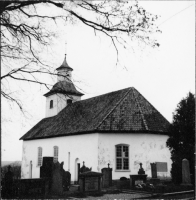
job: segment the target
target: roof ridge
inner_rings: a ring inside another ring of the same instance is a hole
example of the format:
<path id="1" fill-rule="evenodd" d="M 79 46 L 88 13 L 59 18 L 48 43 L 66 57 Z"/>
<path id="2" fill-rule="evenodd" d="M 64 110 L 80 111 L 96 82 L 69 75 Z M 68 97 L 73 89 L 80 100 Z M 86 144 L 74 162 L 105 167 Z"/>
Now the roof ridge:
<path id="1" fill-rule="evenodd" d="M 132 88 L 131 87 L 126 89 L 128 89 L 128 91 L 126 93 L 116 104 L 108 113 L 107 115 L 106 113 L 106 115 L 103 119 L 98 125 L 95 129 L 95 130 L 98 129 L 98 128 L 104 121 L 111 113 L 119 104 L 123 101 L 128 94 Z"/>
<path id="2" fill-rule="evenodd" d="M 136 97 L 134 90 L 132 88 L 133 94 L 138 105 L 138 107 L 142 117 L 142 119 L 144 123 L 146 130 L 150 130 L 149 129 L 148 127 L 145 119 L 142 111 L 141 108 L 140 104 L 137 98 Z"/>

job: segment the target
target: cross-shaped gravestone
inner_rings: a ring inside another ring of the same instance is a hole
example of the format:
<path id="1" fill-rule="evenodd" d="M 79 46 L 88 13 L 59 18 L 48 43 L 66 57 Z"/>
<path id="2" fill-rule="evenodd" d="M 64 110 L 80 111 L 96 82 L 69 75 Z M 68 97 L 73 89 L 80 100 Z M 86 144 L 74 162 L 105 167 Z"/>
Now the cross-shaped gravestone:
<path id="1" fill-rule="evenodd" d="M 139 168 L 138 174 L 145 174 L 145 172 L 143 168 L 142 167 L 142 163 L 138 164 L 140 165 L 140 170 Z"/>
<path id="2" fill-rule="evenodd" d="M 110 168 L 110 164 L 108 162 L 108 168 Z"/>

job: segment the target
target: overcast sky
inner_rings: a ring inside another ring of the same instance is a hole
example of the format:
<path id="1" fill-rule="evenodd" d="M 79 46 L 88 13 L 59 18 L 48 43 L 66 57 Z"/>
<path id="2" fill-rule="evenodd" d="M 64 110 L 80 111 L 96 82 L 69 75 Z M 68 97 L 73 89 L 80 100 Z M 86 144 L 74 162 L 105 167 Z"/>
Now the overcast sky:
<path id="1" fill-rule="evenodd" d="M 172 122 L 172 114 L 180 100 L 190 92 L 195 93 L 195 1 L 146 1 L 139 3 L 150 12 L 154 14 L 160 15 L 159 24 L 162 33 L 157 35 L 157 39 L 160 44 L 159 48 L 154 49 L 130 43 L 129 48 L 125 50 L 120 49 L 119 62 L 116 66 L 116 52 L 109 39 L 102 34 L 95 35 L 92 29 L 79 23 L 75 25 L 60 26 L 55 30 L 60 34 L 53 46 L 53 55 L 42 54 L 54 64 L 54 68 L 59 67 L 63 62 L 65 50 L 65 42 L 67 42 L 67 61 L 70 67 L 74 69 L 73 76 L 77 86 L 82 89 L 84 99 L 113 91 L 129 87 L 134 87 L 164 116 L 168 121 Z M 22 160 L 22 141 L 18 140 L 24 134 L 33 126 L 45 116 L 45 97 L 42 95 L 47 92 L 47 89 L 42 87 L 36 87 L 26 84 L 24 87 L 25 94 L 21 94 L 26 106 L 28 112 L 28 116 L 25 120 L 18 111 L 16 107 L 11 108 L 5 104 L 2 104 L 4 112 L 11 118 L 2 124 L 3 137 L 2 138 L 2 161 Z M 54 84 L 56 80 L 50 80 L 51 84 Z"/>

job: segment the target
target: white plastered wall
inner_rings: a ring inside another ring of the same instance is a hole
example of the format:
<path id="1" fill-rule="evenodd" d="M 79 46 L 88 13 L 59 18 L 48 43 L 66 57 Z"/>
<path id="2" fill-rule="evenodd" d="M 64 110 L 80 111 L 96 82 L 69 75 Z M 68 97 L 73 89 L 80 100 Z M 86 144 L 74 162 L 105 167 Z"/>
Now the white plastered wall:
<path id="1" fill-rule="evenodd" d="M 57 115 L 57 105 L 58 107 L 57 102 L 57 96 L 58 95 L 54 94 L 53 95 L 46 97 L 46 115 L 44 116 L 49 117 L 51 117 Z M 50 109 L 50 101 L 53 100 L 53 107 L 54 108 Z"/>
<path id="2" fill-rule="evenodd" d="M 143 168 L 148 177 L 151 177 L 151 168 L 150 163 L 157 162 L 167 162 L 168 169 L 168 173 L 162 172 L 157 174 L 163 178 L 170 178 L 170 174 L 171 166 L 172 162 L 170 158 L 171 156 L 169 149 L 166 147 L 166 143 L 168 136 L 164 135 L 150 134 L 119 134 L 105 133 L 103 134 L 99 134 L 98 158 L 99 166 L 99 170 L 107 166 L 108 163 L 110 163 L 110 167 L 113 168 L 113 174 L 112 172 L 113 179 L 118 179 L 121 177 L 125 177 L 129 178 L 129 174 L 138 174 L 139 167 L 139 163 L 143 164 Z M 115 150 L 115 144 L 129 144 L 129 159 L 130 171 L 125 172 L 116 171 Z"/>
<path id="3" fill-rule="evenodd" d="M 110 163 L 110 167 L 113 168 L 113 179 L 118 179 L 123 176 L 129 178 L 129 174 L 137 174 L 139 169 L 139 163 L 142 163 L 146 174 L 151 178 L 151 168 L 150 163 L 157 162 L 167 162 L 168 169 L 168 173 L 159 173 L 159 175 L 165 178 L 170 178 L 171 162 L 172 164 L 171 158 L 170 160 L 171 155 L 169 150 L 166 146 L 166 143 L 168 136 L 164 135 L 146 134 L 127 134 L 119 133 L 121 134 L 105 133 L 96 133 L 92 134 L 87 134 L 71 136 L 53 138 L 27 141 L 23 141 L 23 145 L 22 174 L 22 178 L 29 178 L 30 166 L 30 161 L 32 161 L 33 168 L 32 169 L 32 178 L 40 178 L 40 169 L 37 165 L 38 155 L 38 147 L 43 147 L 43 156 L 49 156 L 53 157 L 53 146 L 59 146 L 59 162 L 64 161 L 64 168 L 67 172 L 69 168 L 70 168 L 71 178 L 72 181 L 76 181 L 76 165 L 78 161 L 81 167 L 84 160 L 87 167 L 92 167 L 92 170 L 95 171 L 101 172 L 101 169 L 108 166 L 107 164 Z M 125 172 L 116 171 L 115 166 L 115 144 L 129 144 L 129 160 L 130 170 Z M 68 165 L 68 155 L 70 151 L 70 167 Z"/>
<path id="4" fill-rule="evenodd" d="M 40 167 L 37 166 L 38 158 L 38 147 L 42 147 L 43 151 L 43 156 L 49 156 L 53 157 L 53 146 L 59 146 L 59 156 L 58 158 L 59 162 L 64 162 L 64 169 L 68 172 L 68 156 L 70 151 L 70 166 L 71 180 L 75 182 L 77 178 L 76 175 L 76 163 L 79 161 L 81 168 L 85 160 L 85 166 L 92 167 L 92 171 L 98 171 L 98 163 L 97 159 L 98 151 L 98 133 L 93 134 L 87 134 L 71 136 L 52 138 L 35 140 L 23 141 L 23 149 L 22 166 L 21 175 L 22 179 L 29 178 L 30 161 L 32 161 L 32 178 L 40 178 Z"/>
<path id="5" fill-rule="evenodd" d="M 73 103 L 82 99 L 80 98 L 82 97 L 73 95 L 59 94 L 53 94 L 53 95 L 46 97 L 46 117 L 51 117 L 57 115 L 61 110 L 67 106 L 67 99 L 72 99 L 72 101 Z M 50 108 L 50 101 L 53 100 L 53 108 Z"/>

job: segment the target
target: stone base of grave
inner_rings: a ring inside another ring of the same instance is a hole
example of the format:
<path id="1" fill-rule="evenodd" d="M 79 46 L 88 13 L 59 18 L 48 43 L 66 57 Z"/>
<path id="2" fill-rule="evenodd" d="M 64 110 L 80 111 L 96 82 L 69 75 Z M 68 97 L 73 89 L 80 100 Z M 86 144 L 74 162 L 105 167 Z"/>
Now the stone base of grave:
<path id="1" fill-rule="evenodd" d="M 136 187 L 134 186 L 138 184 L 146 183 L 147 177 L 147 175 L 141 175 L 135 174 L 137 175 L 130 175 L 130 187 L 132 188 Z"/>
<path id="2" fill-rule="evenodd" d="M 88 192 L 101 192 L 101 186 L 102 188 L 101 179 L 103 175 L 103 174 L 98 172 L 88 171 L 89 172 L 85 172 L 79 175 L 79 181 L 80 187 L 80 191 L 85 193 Z"/>
<path id="3" fill-rule="evenodd" d="M 72 192 L 79 191 L 80 189 L 80 185 L 70 185 L 69 191 Z"/>
<path id="4" fill-rule="evenodd" d="M 160 183 L 160 179 L 158 178 L 152 178 L 149 180 L 151 184 L 156 185 Z"/>

